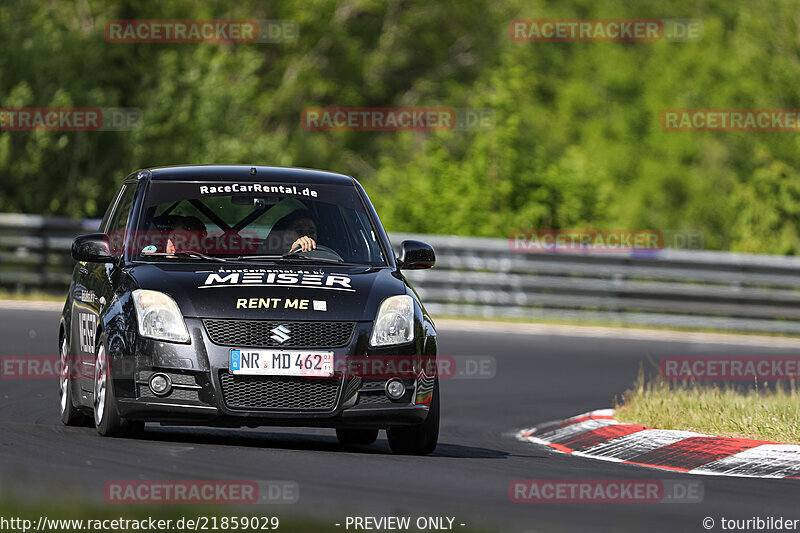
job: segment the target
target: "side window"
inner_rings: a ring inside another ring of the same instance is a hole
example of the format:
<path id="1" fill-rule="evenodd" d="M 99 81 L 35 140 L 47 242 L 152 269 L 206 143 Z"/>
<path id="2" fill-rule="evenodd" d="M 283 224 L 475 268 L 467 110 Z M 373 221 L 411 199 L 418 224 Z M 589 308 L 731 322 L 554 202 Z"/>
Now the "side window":
<path id="1" fill-rule="evenodd" d="M 108 233 L 117 231 L 122 232 L 125 228 L 128 220 L 128 216 L 132 205 L 136 190 L 136 184 L 125 184 L 119 196 L 116 207 L 110 217 L 106 231 Z"/>
<path id="2" fill-rule="evenodd" d="M 114 211 L 114 207 L 116 206 L 125 186 L 123 185 L 113 198 L 106 211 L 102 220 L 98 231 L 105 232 L 109 221 Z"/>
<path id="3" fill-rule="evenodd" d="M 137 184 L 124 184 L 116 200 L 116 204 L 110 212 L 106 214 L 104 221 L 105 233 L 109 234 L 112 250 L 119 253 L 122 249 L 124 234 L 128 218 L 137 188 Z"/>

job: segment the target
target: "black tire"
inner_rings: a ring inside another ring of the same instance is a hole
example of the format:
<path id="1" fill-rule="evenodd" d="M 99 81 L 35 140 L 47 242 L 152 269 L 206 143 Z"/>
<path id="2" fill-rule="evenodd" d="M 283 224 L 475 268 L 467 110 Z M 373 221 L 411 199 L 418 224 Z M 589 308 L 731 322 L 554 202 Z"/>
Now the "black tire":
<path id="1" fill-rule="evenodd" d="M 61 374 L 59 380 L 59 393 L 61 417 L 62 423 L 67 426 L 79 426 L 83 425 L 87 422 L 87 418 L 75 407 L 72 394 L 72 374 L 71 363 L 68 351 L 66 337 L 62 337 L 60 345 Z"/>
<path id="2" fill-rule="evenodd" d="M 97 432 L 102 436 L 107 437 L 120 436 L 125 433 L 126 426 L 119 414 L 113 388 L 113 382 L 109 371 L 110 367 L 105 346 L 105 342 L 102 338 L 98 343 L 95 355 L 95 373 L 93 391 L 94 422 Z"/>
<path id="3" fill-rule="evenodd" d="M 421 424 L 416 426 L 391 428 L 387 430 L 387 438 L 393 453 L 400 455 L 427 455 L 434 451 L 438 443 L 440 411 L 439 386 L 438 377 L 434 384 L 434 388 L 429 411 L 425 421 Z"/>
<path id="4" fill-rule="evenodd" d="M 379 430 L 375 429 L 348 429 L 336 429 L 336 434 L 340 443 L 347 445 L 366 445 L 373 444 L 377 439 Z"/>

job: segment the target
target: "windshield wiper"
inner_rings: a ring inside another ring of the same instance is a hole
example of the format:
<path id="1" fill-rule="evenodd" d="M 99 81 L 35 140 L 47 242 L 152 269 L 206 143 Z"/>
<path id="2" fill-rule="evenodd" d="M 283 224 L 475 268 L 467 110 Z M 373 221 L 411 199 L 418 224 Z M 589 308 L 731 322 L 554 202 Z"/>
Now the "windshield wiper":
<path id="1" fill-rule="evenodd" d="M 297 259 L 311 261 L 317 261 L 321 262 L 337 264 L 341 264 L 345 263 L 343 259 L 335 259 L 327 258 L 311 257 L 302 255 L 298 252 L 290 252 L 282 255 L 282 259 L 288 259 L 292 260 Z"/>
<path id="2" fill-rule="evenodd" d="M 194 251 L 181 250 L 171 253 L 164 252 L 144 253 L 139 255 L 145 257 L 151 256 L 164 257 L 188 257 L 212 261 L 223 262 L 227 262 L 228 260 L 221 257 L 213 256 Z"/>
<path id="3" fill-rule="evenodd" d="M 305 256 L 298 253 L 288 253 L 281 255 L 258 255 L 240 256 L 238 260 L 299 260 L 313 262 L 320 262 L 341 265 L 347 265 L 343 260 L 326 258 L 312 257 Z"/>

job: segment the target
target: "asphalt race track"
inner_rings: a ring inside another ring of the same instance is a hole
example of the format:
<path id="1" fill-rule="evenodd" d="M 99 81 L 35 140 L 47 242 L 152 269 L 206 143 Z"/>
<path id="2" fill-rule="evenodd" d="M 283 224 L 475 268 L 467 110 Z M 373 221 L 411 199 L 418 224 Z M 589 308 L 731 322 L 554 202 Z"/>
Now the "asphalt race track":
<path id="1" fill-rule="evenodd" d="M 57 380 L 0 380 L 0 478 L 7 497 L 57 499 L 66 494 L 102 503 L 104 484 L 112 480 L 256 479 L 297 481 L 301 490 L 298 504 L 269 507 L 265 513 L 312 516 L 331 523 L 343 522 L 346 515 L 456 516 L 456 524 L 491 527 L 500 531 L 705 531 L 700 522 L 706 517 L 718 519 L 764 517 L 800 518 L 800 480 L 770 480 L 703 476 L 691 477 L 704 483 L 704 501 L 692 504 L 523 504 L 510 502 L 508 488 L 514 479 L 687 479 L 686 475 L 567 456 L 516 440 L 514 432 L 538 423 L 610 406 L 611 400 L 634 382 L 641 363 L 649 367 L 662 356 L 761 355 L 794 355 L 790 349 L 698 344 L 677 341 L 635 340 L 440 330 L 440 354 L 495 356 L 496 377 L 482 380 L 453 379 L 442 381 L 442 427 L 438 450 L 429 457 L 399 457 L 391 454 L 383 433 L 375 445 L 351 449 L 339 445 L 332 430 L 279 429 L 219 430 L 148 426 L 143 439 L 103 439 L 91 428 L 66 428 L 59 423 Z M 56 355 L 58 312 L 0 310 L 0 355 Z"/>

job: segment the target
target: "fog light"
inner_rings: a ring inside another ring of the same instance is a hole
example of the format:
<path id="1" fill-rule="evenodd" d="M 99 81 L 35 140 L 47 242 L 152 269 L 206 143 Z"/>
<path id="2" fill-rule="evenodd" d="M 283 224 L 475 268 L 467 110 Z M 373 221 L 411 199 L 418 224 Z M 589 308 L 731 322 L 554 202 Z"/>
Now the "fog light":
<path id="1" fill-rule="evenodd" d="M 150 389 L 155 395 L 160 396 L 167 395 L 170 391 L 172 386 L 170 378 L 164 374 L 154 374 L 149 381 L 149 385 Z"/>
<path id="2" fill-rule="evenodd" d="M 406 391 L 406 387 L 400 380 L 396 379 L 392 379 L 387 382 L 385 388 L 386 394 L 390 399 L 394 400 L 398 400 L 403 397 Z"/>

